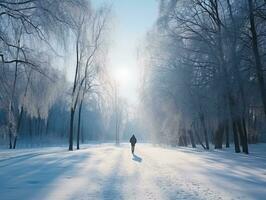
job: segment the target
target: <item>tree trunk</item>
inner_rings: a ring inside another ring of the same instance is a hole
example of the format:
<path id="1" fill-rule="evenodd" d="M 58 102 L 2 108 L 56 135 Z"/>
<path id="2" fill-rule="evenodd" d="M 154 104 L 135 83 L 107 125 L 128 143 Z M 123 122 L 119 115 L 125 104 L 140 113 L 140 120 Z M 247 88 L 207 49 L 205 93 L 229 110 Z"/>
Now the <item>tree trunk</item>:
<path id="1" fill-rule="evenodd" d="M 202 126 L 204 134 L 205 142 L 207 151 L 208 149 L 209 151 L 209 143 L 207 130 L 205 122 L 204 114 L 200 113 L 200 119 Z"/>
<path id="2" fill-rule="evenodd" d="M 70 110 L 71 114 L 70 121 L 70 125 L 69 140 L 69 151 L 73 151 L 73 130 L 74 118 L 74 114 L 75 112 L 73 107 L 71 107 L 71 112 Z"/>
<path id="3" fill-rule="evenodd" d="M 227 121 L 226 119 L 225 126 L 225 136 L 226 144 L 226 148 L 229 148 L 230 146 L 229 130 L 229 128 L 228 119 Z"/>
<path id="4" fill-rule="evenodd" d="M 188 133 L 190 137 L 191 144 L 193 148 L 196 148 L 196 146 L 193 134 L 192 130 L 188 130 Z"/>
<path id="5" fill-rule="evenodd" d="M 196 132 L 195 133 L 196 137 L 197 136 L 198 141 L 200 144 L 204 149 L 207 149 L 204 145 L 200 138 L 199 134 Z"/>
<path id="6" fill-rule="evenodd" d="M 249 154 L 248 143 L 248 136 L 246 126 L 246 122 L 244 118 L 243 117 L 242 121 L 244 136 L 243 134 L 244 138 L 244 142 L 246 146 L 245 149 L 246 147 L 245 152 L 247 154 Z"/>
<path id="7" fill-rule="evenodd" d="M 231 118 L 232 127 L 233 131 L 234 138 L 235 152 L 238 153 L 240 152 L 239 140 L 238 137 L 237 122 L 236 118 L 237 120 L 237 115 L 234 107 L 235 105 L 235 101 L 230 93 L 229 95 L 228 93 L 227 98 L 228 96 L 229 107 Z"/>
<path id="8" fill-rule="evenodd" d="M 80 149 L 79 145 L 80 139 L 80 128 L 81 114 L 83 102 L 83 100 L 81 100 L 81 102 L 79 106 L 78 121 L 78 125 L 77 140 L 77 149 Z"/>
<path id="9" fill-rule="evenodd" d="M 13 83 L 11 96 L 9 104 L 9 111 L 8 113 L 9 117 L 8 121 L 9 125 L 8 124 L 9 132 L 9 148 L 12 149 L 12 129 L 11 118 L 12 106 L 13 108 L 13 113 L 14 111 L 13 103 L 14 99 L 15 93 L 17 81 L 18 71 L 18 62 L 17 60 L 15 63 L 15 70 L 14 79 Z M 18 45 L 16 53 L 16 59 L 18 60 L 19 56 L 20 46 L 20 39 L 22 31 L 22 29 L 20 29 L 20 33 L 18 41 Z M 16 134 L 17 133 L 13 134 L 16 135 Z"/>
<path id="10" fill-rule="evenodd" d="M 9 149 L 12 149 L 12 134 L 9 129 Z"/>
<path id="11" fill-rule="evenodd" d="M 186 130 L 187 129 L 181 129 L 179 132 L 180 136 L 178 142 L 178 146 L 187 146 Z M 169 142 L 169 139 L 168 140 Z"/>
<path id="12" fill-rule="evenodd" d="M 240 149 L 238 137 L 237 126 L 235 120 L 231 120 L 233 121 L 232 124 L 233 131 L 234 137 L 235 151 L 236 153 L 240 153 Z"/>
<path id="13" fill-rule="evenodd" d="M 82 122 L 81 129 L 81 143 L 84 144 L 84 127 Z"/>
<path id="14" fill-rule="evenodd" d="M 19 133 L 21 123 L 24 110 L 24 108 L 22 105 L 21 109 L 18 121 L 16 135 L 14 139 L 13 148 L 14 150 L 16 148 L 17 138 L 18 133 Z"/>
<path id="15" fill-rule="evenodd" d="M 23 98 L 22 106 L 21 107 L 19 117 L 17 126 L 17 130 L 16 135 L 14 140 L 13 149 L 17 148 L 16 147 L 17 139 L 20 129 L 22 119 L 24 111 L 24 104 L 28 89 L 30 81 L 30 79 L 32 72 L 32 68 L 27 79 L 27 82 L 24 93 Z"/>
<path id="16" fill-rule="evenodd" d="M 239 118 L 237 121 L 237 125 L 240 137 L 242 147 L 242 151 L 247 154 L 248 154 L 248 147 L 246 135 L 244 132 L 244 128 L 241 120 Z"/>
<path id="17" fill-rule="evenodd" d="M 223 139 L 224 130 L 224 126 L 223 123 L 219 123 L 218 127 L 215 133 L 215 149 L 222 149 Z"/>
<path id="18" fill-rule="evenodd" d="M 16 147 L 17 139 L 17 134 L 14 139 L 13 145 L 13 149 L 17 148 Z"/>

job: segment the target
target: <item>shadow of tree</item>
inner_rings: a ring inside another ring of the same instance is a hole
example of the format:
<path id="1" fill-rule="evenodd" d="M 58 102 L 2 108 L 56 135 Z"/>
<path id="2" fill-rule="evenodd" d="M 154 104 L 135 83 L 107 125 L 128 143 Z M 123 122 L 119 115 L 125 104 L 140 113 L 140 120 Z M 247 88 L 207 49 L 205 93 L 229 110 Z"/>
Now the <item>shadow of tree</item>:
<path id="1" fill-rule="evenodd" d="M 30 153 L 12 158 L 12 162 L 11 164 L 7 158 L 5 163 L 3 160 L 4 165 L 1 166 L 1 172 L 0 174 L 1 178 L 0 185 L 4 185 L 1 188 L 1 193 L 7 194 L 6 199 L 17 199 L 19 195 L 20 199 L 40 199 L 40 196 L 45 197 L 46 193 L 45 194 L 46 189 L 58 179 L 63 176 L 66 178 L 82 167 L 82 164 L 87 162 L 91 158 L 91 153 L 82 154 L 78 154 L 75 152 L 62 151 L 58 151 L 58 153 L 53 152 L 35 153 Z M 31 188 L 33 192 L 29 194 L 30 193 L 24 192 L 30 189 Z M 17 192 L 11 192 L 15 190 Z M 60 153 L 60 156 L 57 154 Z"/>

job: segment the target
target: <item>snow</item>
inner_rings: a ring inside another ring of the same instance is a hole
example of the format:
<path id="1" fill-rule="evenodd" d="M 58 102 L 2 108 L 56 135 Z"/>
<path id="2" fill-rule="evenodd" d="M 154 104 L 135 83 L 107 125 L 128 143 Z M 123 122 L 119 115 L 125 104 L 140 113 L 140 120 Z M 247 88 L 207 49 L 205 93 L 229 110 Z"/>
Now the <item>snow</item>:
<path id="1" fill-rule="evenodd" d="M 25 199 L 29 200 L 72 199 L 128 199 L 187 199 L 191 200 L 196 199 L 265 199 L 266 193 L 266 144 L 251 145 L 251 155 L 237 154 L 233 153 L 233 149 L 204 151 L 199 149 L 183 148 L 167 148 L 157 147 L 147 144 L 137 144 L 135 157 L 131 155 L 129 145 L 124 143 L 119 147 L 109 144 L 89 145 L 78 151 L 68 152 L 65 147 L 56 147 L 34 149 L 0 150 L 0 199 L 6 200 Z"/>

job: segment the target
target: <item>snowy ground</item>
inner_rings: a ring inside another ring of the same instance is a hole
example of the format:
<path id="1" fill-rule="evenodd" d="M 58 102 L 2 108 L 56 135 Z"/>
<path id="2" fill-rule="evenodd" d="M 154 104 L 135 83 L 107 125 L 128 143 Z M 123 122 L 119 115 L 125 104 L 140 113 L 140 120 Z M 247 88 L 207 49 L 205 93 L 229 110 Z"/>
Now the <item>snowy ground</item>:
<path id="1" fill-rule="evenodd" d="M 186 148 L 160 148 L 145 144 L 137 145 L 136 156 L 132 157 L 128 145 L 116 146 L 104 144 L 106 145 L 92 145 L 79 151 L 69 152 L 62 148 L 46 148 L 9 151 L 10 150 L 0 150 L 0 200 L 30 199 L 34 200 L 46 199 L 53 200 L 76 199 L 108 199 L 112 200 L 123 199 L 137 199 L 141 200 L 148 199 L 247 199 L 266 199 L 266 145 L 262 144 L 251 147 L 251 154 L 247 156 L 242 154 L 235 154 L 230 151 L 212 151 L 208 152 Z"/>

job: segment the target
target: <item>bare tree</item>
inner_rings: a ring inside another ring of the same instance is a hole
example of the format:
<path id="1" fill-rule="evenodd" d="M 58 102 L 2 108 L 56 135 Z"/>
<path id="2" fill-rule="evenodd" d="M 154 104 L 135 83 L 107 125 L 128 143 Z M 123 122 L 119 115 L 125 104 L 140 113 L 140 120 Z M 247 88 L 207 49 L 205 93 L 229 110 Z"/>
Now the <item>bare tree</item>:
<path id="1" fill-rule="evenodd" d="M 85 95 L 91 88 L 93 84 L 94 79 L 96 78 L 98 65 L 95 59 L 97 55 L 101 50 L 102 41 L 107 21 L 108 9 L 101 8 L 100 10 L 96 11 L 91 11 L 91 13 L 86 12 L 82 13 L 78 16 L 76 25 L 75 30 L 76 41 L 75 42 L 76 58 L 75 75 L 73 84 L 73 88 L 71 98 L 72 100 L 70 112 L 70 122 L 69 145 L 69 150 L 73 150 L 73 134 L 74 116 L 78 103 L 79 105 L 79 114 L 78 127 L 80 127 L 80 119 L 83 102 Z M 80 128 L 78 128 L 78 132 L 77 136 L 78 141 L 77 148 L 79 149 Z"/>

